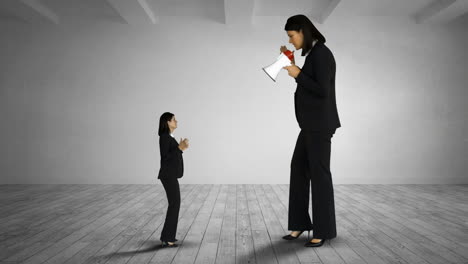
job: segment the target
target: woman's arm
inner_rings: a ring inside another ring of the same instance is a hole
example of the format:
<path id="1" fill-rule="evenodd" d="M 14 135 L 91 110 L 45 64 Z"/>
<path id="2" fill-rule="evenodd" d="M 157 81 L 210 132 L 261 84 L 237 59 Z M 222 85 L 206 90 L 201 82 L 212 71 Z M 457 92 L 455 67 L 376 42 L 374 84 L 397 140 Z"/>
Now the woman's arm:
<path id="1" fill-rule="evenodd" d="M 313 63 L 312 68 L 316 73 L 316 79 L 312 78 L 302 71 L 299 74 L 296 78 L 296 82 L 305 89 L 321 97 L 325 98 L 329 96 L 330 90 L 330 82 L 332 77 L 333 63 L 333 58 L 330 53 L 326 50 L 322 50 L 316 54 L 317 58 L 311 58 L 305 63 Z"/>
<path id="2" fill-rule="evenodd" d="M 182 150 L 180 150 L 178 146 L 176 147 L 171 147 L 170 141 L 174 139 L 170 138 L 172 137 L 162 136 L 160 138 L 160 151 L 161 159 L 162 161 L 166 161 L 170 160 L 175 157 L 182 154 L 183 153 Z"/>

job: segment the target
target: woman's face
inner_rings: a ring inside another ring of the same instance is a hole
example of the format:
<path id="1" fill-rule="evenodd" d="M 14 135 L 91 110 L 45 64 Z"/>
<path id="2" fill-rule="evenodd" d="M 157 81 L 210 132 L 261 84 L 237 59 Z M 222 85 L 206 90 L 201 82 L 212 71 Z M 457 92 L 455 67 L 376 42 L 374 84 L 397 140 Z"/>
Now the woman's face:
<path id="1" fill-rule="evenodd" d="M 171 120 L 167 122 L 170 129 L 173 130 L 177 128 L 177 121 L 174 115 Z"/>
<path id="2" fill-rule="evenodd" d="M 303 41 L 304 37 L 302 31 L 303 30 L 299 31 L 291 30 L 293 31 L 287 31 L 287 34 L 289 38 L 289 43 L 293 44 L 296 49 L 297 50 L 301 49 L 303 45 Z"/>

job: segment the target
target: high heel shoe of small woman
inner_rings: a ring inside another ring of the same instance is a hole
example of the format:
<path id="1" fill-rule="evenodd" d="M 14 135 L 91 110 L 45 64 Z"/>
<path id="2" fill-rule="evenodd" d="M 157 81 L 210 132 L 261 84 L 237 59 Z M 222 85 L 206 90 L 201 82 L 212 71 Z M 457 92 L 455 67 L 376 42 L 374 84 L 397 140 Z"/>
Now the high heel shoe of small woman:
<path id="1" fill-rule="evenodd" d="M 179 247 L 177 246 L 179 245 L 171 242 L 172 244 L 167 243 L 169 242 L 163 241 L 162 242 L 161 247 L 163 248 L 167 247 L 171 248 L 175 247 Z"/>

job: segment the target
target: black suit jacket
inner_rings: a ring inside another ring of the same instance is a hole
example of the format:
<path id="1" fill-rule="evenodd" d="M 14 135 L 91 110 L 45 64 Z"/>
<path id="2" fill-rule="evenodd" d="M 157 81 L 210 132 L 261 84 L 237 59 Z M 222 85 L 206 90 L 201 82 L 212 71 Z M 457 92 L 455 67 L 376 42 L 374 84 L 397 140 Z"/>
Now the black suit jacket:
<path id="1" fill-rule="evenodd" d="M 183 170 L 184 172 L 182 153 L 183 153 L 178 147 L 178 142 L 168 133 L 161 135 L 159 140 L 161 161 L 161 165 L 158 177 L 158 179 L 179 178 L 183 177 Z"/>
<path id="2" fill-rule="evenodd" d="M 324 43 L 317 42 L 310 51 L 306 58 L 304 65 L 301 70 L 300 74 L 296 77 L 297 87 L 294 98 L 295 104 L 295 110 L 296 118 L 301 129 L 309 131 L 329 132 L 334 133 L 337 127 L 341 127 L 336 104 L 335 87 L 335 80 L 336 66 L 333 54 Z"/>

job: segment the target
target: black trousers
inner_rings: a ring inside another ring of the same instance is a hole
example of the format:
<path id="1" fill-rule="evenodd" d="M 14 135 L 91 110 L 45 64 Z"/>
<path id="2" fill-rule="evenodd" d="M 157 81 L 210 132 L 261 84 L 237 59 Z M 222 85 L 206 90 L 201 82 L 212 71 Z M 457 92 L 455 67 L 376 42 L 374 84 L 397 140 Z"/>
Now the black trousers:
<path id="1" fill-rule="evenodd" d="M 313 238 L 328 239 L 336 237 L 336 225 L 334 203 L 334 196 L 333 187 L 330 169 L 331 139 L 333 133 L 314 132 L 301 130 L 297 140 L 291 163 L 288 221 L 288 230 L 299 231 L 313 229 Z M 312 184 L 312 222 L 308 212 L 309 206 L 309 191 Z"/>
<path id="2" fill-rule="evenodd" d="M 179 186 L 178 179 L 174 177 L 175 178 L 160 179 L 166 192 L 167 197 L 168 201 L 168 207 L 166 216 L 160 239 L 162 241 L 171 242 L 175 242 L 175 238 L 177 229 L 181 198 L 180 197 L 180 190 Z"/>

